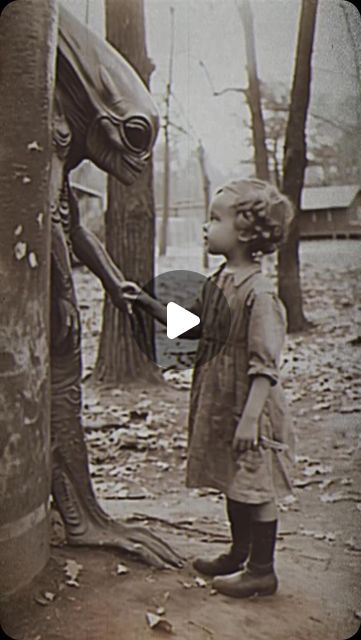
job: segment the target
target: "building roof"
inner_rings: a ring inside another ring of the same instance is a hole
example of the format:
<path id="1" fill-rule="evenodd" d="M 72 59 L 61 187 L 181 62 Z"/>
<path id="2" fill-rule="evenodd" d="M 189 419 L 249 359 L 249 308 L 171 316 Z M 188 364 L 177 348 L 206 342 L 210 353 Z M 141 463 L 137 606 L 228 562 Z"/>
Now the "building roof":
<path id="1" fill-rule="evenodd" d="M 361 189 L 361 185 L 333 185 L 331 186 L 307 187 L 303 188 L 301 200 L 301 210 L 305 211 L 312 210 L 330 209 L 339 208 L 345 208 L 349 206 Z"/>

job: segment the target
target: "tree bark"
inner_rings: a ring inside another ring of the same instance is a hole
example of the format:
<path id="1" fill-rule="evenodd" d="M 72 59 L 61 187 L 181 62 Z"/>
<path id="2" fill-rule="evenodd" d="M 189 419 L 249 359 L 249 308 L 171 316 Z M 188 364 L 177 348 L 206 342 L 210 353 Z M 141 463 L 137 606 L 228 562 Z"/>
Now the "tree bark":
<path id="1" fill-rule="evenodd" d="M 0 121 L 0 197 L 2 210 L 0 220 L 0 383 L 0 590 L 3 594 L 15 590 L 32 579 L 44 566 L 49 554 L 48 510 L 51 479 L 50 444 L 49 331 L 49 293 L 50 249 L 49 200 L 48 189 L 51 145 L 51 117 L 57 35 L 56 0 L 28 0 L 9 4 L 0 17 L 0 90 L 1 98 Z"/>
<path id="2" fill-rule="evenodd" d="M 280 249 L 278 260 L 278 288 L 279 294 L 286 307 L 288 315 L 288 329 L 290 333 L 306 329 L 307 323 L 303 311 L 299 258 L 299 228 L 298 221 L 304 177 L 307 160 L 307 153 L 305 133 L 307 116 L 310 97 L 311 77 L 311 62 L 318 0 L 303 0 L 301 11 L 294 71 L 289 117 L 286 131 L 284 151 L 283 182 L 283 191 L 290 199 L 294 205 L 296 214 L 291 227 L 289 237 L 285 246 Z"/>
<path id="3" fill-rule="evenodd" d="M 151 281 L 154 275 L 155 210 L 153 192 L 152 164 L 150 162 L 146 169 L 131 187 L 126 187 L 110 176 L 108 186 L 108 208 L 105 215 L 106 233 L 106 248 L 127 279 L 134 280 L 143 285 Z M 140 334 L 144 349 L 140 349 L 134 337 L 129 316 L 123 312 L 118 311 L 107 297 L 104 307 L 102 329 L 95 375 L 99 381 L 113 384 L 135 380 L 141 378 L 154 381 L 160 381 L 160 371 L 152 361 L 155 350 L 153 321 L 134 308 L 134 318 L 133 325 Z M 147 56 L 145 38 L 144 4 L 142 0 L 106 0 L 106 19 L 107 39 L 128 61 L 139 74 L 147 86 L 154 66 Z"/>
<path id="4" fill-rule="evenodd" d="M 257 178 L 265 180 L 270 180 L 268 161 L 268 154 L 267 150 L 265 128 L 262 110 L 259 80 L 257 73 L 257 68 L 255 42 L 253 20 L 253 16 L 249 0 L 242 0 L 240 7 L 240 13 L 243 25 L 245 38 L 248 82 L 248 88 L 246 92 L 246 96 L 251 114 L 251 123 L 256 173 Z"/>

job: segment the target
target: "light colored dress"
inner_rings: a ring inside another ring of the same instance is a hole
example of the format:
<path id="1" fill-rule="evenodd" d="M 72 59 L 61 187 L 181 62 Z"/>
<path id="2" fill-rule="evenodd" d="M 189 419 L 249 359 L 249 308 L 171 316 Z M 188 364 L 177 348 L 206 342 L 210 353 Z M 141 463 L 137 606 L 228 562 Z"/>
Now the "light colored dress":
<path id="1" fill-rule="evenodd" d="M 202 335 L 199 342 L 198 351 L 204 363 L 195 367 L 191 394 L 189 424 L 189 442 L 186 483 L 188 487 L 212 487 L 224 493 L 233 500 L 254 504 L 264 503 L 291 492 L 291 475 L 294 459 L 294 438 L 292 422 L 284 393 L 279 380 L 279 362 L 286 331 L 286 316 L 284 307 L 274 291 L 272 284 L 262 273 L 259 263 L 254 263 L 248 268 L 228 274 L 224 264 L 206 282 L 201 297 L 191 309 L 201 317 Z M 278 452 L 260 447 L 255 451 L 248 451 L 237 458 L 232 451 L 232 443 L 236 427 L 246 402 L 252 379 L 256 374 L 269 377 L 272 385 L 260 419 L 260 435 L 287 445 L 284 451 Z M 221 289 L 227 300 L 231 313 L 230 331 L 226 341 L 215 356 L 207 361 L 207 352 L 213 351 L 218 328 L 226 321 L 219 309 L 215 313 L 212 303 L 214 284 Z"/>

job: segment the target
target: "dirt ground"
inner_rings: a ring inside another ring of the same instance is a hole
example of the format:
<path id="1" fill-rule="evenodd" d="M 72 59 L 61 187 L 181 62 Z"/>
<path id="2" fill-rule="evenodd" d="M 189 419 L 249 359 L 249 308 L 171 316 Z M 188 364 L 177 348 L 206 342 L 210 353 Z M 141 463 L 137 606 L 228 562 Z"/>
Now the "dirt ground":
<path id="1" fill-rule="evenodd" d="M 89 448 L 92 478 L 102 505 L 111 514 L 151 529 L 170 543 L 188 560 L 182 570 L 154 570 L 119 552 L 52 546 L 50 563 L 28 588 L 1 604 L 1 623 L 8 634 L 18 640 L 146 640 L 169 637 L 167 622 L 175 639 L 186 640 L 287 639 L 303 640 L 313 637 L 342 640 L 355 634 L 361 621 L 361 504 L 360 391 L 361 302 L 359 297 L 360 251 L 357 242 L 307 243 L 302 248 L 302 269 L 306 316 L 314 323 L 308 333 L 288 337 L 282 368 L 284 382 L 293 410 L 298 441 L 294 496 L 280 502 L 280 524 L 277 545 L 276 568 L 281 583 L 278 593 L 272 597 L 237 600 L 213 593 L 209 580 L 199 580 L 190 563 L 197 554 L 213 556 L 228 547 L 228 531 L 223 498 L 214 491 L 189 491 L 184 488 L 187 407 L 190 375 L 185 372 L 156 387 L 140 384 L 114 389 L 96 387 L 89 376 L 94 365 L 100 318 L 101 287 L 82 269 L 77 271 L 76 280 L 83 317 L 84 349 L 84 425 Z M 151 628 L 147 614 L 151 613 L 166 621 Z M 180 268 L 169 257 L 160 268 Z M 73 580 L 66 574 L 65 567 L 73 567 Z M 57 527 L 53 539 L 62 533 Z"/>

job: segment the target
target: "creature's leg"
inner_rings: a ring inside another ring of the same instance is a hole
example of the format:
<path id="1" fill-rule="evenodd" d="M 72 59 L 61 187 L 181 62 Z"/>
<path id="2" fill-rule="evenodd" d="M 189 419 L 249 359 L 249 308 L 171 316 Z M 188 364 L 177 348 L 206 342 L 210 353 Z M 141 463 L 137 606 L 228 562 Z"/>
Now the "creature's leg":
<path id="1" fill-rule="evenodd" d="M 90 480 L 87 453 L 81 421 L 81 362 L 79 324 L 75 322 L 63 342 L 52 347 L 51 371 L 52 379 L 52 409 L 51 413 L 53 448 L 53 495 L 65 524 L 67 540 L 71 545 L 95 545 L 117 547 L 138 555 L 151 564 L 157 566 L 172 565 L 179 566 L 180 559 L 169 546 L 148 531 L 112 520 L 100 507 L 96 500 Z M 59 330 L 58 326 L 60 315 L 57 305 L 57 299 L 53 297 L 52 320 L 52 333 L 55 341 Z"/>

